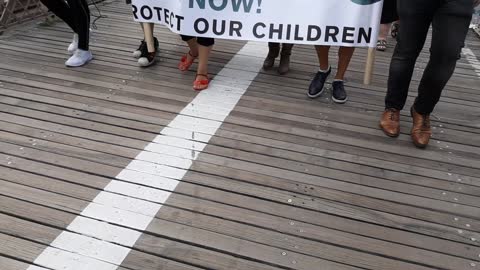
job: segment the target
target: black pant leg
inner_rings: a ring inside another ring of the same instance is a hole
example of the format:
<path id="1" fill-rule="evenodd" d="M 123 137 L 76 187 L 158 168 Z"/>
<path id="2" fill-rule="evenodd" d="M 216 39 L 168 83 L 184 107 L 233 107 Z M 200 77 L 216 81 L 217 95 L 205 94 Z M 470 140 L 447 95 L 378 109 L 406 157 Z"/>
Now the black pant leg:
<path id="1" fill-rule="evenodd" d="M 87 1 L 85 0 L 67 0 L 68 4 L 71 9 L 73 14 L 72 16 L 76 26 L 78 30 L 77 33 L 79 36 L 79 49 L 84 50 L 89 50 L 90 21 L 90 13 Z"/>
<path id="2" fill-rule="evenodd" d="M 75 33 L 78 33 L 78 29 L 74 19 L 74 16 L 70 7 L 65 1 L 61 0 L 40 0 L 42 3 L 44 5 L 52 12 L 58 17 L 64 21 Z"/>
<path id="3" fill-rule="evenodd" d="M 398 35 L 398 41 L 391 61 L 389 74 L 387 95 L 385 101 L 386 108 L 394 108 L 402 111 L 407 99 L 409 88 L 415 65 L 418 56 L 424 45 L 428 31 L 436 9 L 438 9 L 440 1 L 436 0 L 400 0 L 397 4 L 398 14 L 399 12 L 401 26 Z"/>
<path id="4" fill-rule="evenodd" d="M 455 69 L 457 60 L 465 41 L 472 15 L 472 0 L 454 0 L 444 2 L 442 7 L 438 9 L 434 16 L 432 26 L 433 26 L 432 43 L 430 50 L 430 59 L 424 72 L 418 91 L 418 96 L 415 103 L 415 107 L 416 111 L 422 114 L 429 114 L 433 111 L 441 96 L 442 91 L 450 79 Z"/>

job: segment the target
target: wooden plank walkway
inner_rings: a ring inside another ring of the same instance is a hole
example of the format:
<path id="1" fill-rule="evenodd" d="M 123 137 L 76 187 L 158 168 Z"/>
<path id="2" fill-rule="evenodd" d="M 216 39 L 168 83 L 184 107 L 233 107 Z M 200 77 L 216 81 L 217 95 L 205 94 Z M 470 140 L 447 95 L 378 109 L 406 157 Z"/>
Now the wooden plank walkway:
<path id="1" fill-rule="evenodd" d="M 191 165 L 174 190 L 132 247 L 119 269 L 125 270 L 166 269 L 320 269 L 423 270 L 431 269 L 472 270 L 480 268 L 480 64 L 480 40 L 473 32 L 468 36 L 465 52 L 433 118 L 434 132 L 432 144 L 427 150 L 416 149 L 409 140 L 410 121 L 407 111 L 402 113 L 402 135 L 397 139 L 386 138 L 378 128 L 378 121 L 383 105 L 391 48 L 377 55 L 374 80 L 371 86 L 362 85 L 362 73 L 366 50 L 357 50 L 348 75 L 349 103 L 335 106 L 327 95 L 317 100 L 306 98 L 306 90 L 317 64 L 313 49 L 307 46 L 295 46 L 293 55 L 292 72 L 281 77 L 273 71 L 260 71 L 238 103 Z M 99 6 L 107 18 L 99 20 L 92 37 L 95 60 L 86 67 L 71 69 L 64 68 L 66 46 L 72 35 L 63 23 L 48 27 L 31 24 L 14 29 L 0 40 L 0 270 L 23 270 L 28 268 L 63 231 L 73 231 L 69 226 L 112 181 L 124 183 L 118 176 L 197 95 L 191 88 L 194 72 L 181 73 L 176 70 L 177 61 L 187 49 L 177 36 L 160 27 L 156 31 L 161 43 L 160 63 L 147 69 L 140 69 L 131 57 L 131 50 L 137 47 L 141 36 L 138 25 L 130 20 L 128 8 L 121 0 Z M 212 57 L 211 72 L 215 76 L 246 46 L 246 42 L 218 41 Z M 412 85 L 414 90 L 428 59 L 428 49 L 420 57 Z M 253 68 L 245 64 L 236 66 L 226 81 L 235 79 L 234 75 Z M 148 190 L 159 191 L 166 189 L 152 184 Z M 416 94 L 411 91 L 409 105 Z"/>

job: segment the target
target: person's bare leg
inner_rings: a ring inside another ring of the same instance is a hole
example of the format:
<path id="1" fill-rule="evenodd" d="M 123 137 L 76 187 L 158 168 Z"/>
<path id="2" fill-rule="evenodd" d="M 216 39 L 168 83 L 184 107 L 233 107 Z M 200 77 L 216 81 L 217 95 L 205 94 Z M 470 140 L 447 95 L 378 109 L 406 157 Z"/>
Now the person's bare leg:
<path id="1" fill-rule="evenodd" d="M 207 89 L 209 85 L 208 66 L 209 58 L 213 45 L 211 46 L 198 45 L 199 57 L 199 63 L 197 69 L 197 75 L 196 75 L 193 87 L 195 91 L 196 90 L 199 91 Z"/>
<path id="2" fill-rule="evenodd" d="M 319 62 L 320 70 L 324 71 L 328 70 L 330 66 L 329 61 L 329 54 L 330 46 L 315 46 Z"/>
<path id="3" fill-rule="evenodd" d="M 377 45 L 377 50 L 381 51 L 385 51 L 387 48 L 387 34 L 388 36 L 390 29 L 391 25 L 390 23 L 388 24 L 381 24 L 380 27 L 379 35 Z"/>
<path id="4" fill-rule="evenodd" d="M 146 55 L 143 51 L 138 61 L 138 64 L 143 67 L 147 67 L 151 65 L 155 62 L 156 52 L 155 40 L 153 34 L 154 28 L 154 24 L 152 23 L 141 23 L 144 34 L 144 40 L 147 46 L 147 53 Z"/>
<path id="5" fill-rule="evenodd" d="M 324 85 L 331 72 L 329 60 L 329 54 L 330 46 L 315 46 L 318 58 L 319 64 L 319 70 L 316 74 L 311 83 L 308 90 L 307 96 L 311 98 L 316 98 L 320 96 L 324 93 L 325 89 Z"/>
<path id="6" fill-rule="evenodd" d="M 332 100 L 336 103 L 342 104 L 347 102 L 348 98 L 347 93 L 344 86 L 344 77 L 347 70 L 355 49 L 354 47 L 340 47 L 338 54 L 339 54 L 339 59 L 336 77 L 332 83 Z"/>
<path id="7" fill-rule="evenodd" d="M 213 46 L 209 46 L 209 47 L 199 45 L 198 47 L 197 45 L 199 57 L 199 62 L 197 70 L 197 74 L 207 75 L 208 73 L 208 64 L 211 51 Z"/>
<path id="8" fill-rule="evenodd" d="M 145 41 L 147 45 L 148 52 L 151 53 L 155 52 L 156 49 L 155 46 L 153 33 L 154 29 L 154 24 L 152 23 L 142 23 L 142 29 L 143 27 Z"/>
<path id="9" fill-rule="evenodd" d="M 195 58 L 199 56 L 199 47 L 200 47 L 197 42 L 196 38 L 193 38 L 189 40 L 188 39 L 187 43 L 189 47 L 190 51 L 187 55 L 187 59 L 189 62 L 194 60 Z"/>
<path id="10" fill-rule="evenodd" d="M 346 72 L 347 70 L 355 49 L 354 47 L 340 47 L 338 54 L 339 54 L 339 60 L 337 72 L 335 79 L 336 80 L 343 80 Z"/>
<path id="11" fill-rule="evenodd" d="M 380 30 L 378 39 L 380 40 L 384 40 L 386 41 L 391 27 L 391 23 L 387 24 L 381 24 L 380 26 Z"/>

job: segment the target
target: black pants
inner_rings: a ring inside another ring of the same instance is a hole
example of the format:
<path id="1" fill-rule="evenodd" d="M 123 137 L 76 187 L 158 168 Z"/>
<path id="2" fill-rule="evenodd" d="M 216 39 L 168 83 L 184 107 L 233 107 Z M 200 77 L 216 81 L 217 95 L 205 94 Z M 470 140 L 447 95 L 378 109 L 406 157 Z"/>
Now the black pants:
<path id="1" fill-rule="evenodd" d="M 79 35 L 79 49 L 85 50 L 89 50 L 89 38 L 90 18 L 90 14 L 88 4 L 86 0 L 67 0 L 67 4 L 64 0 L 40 0 L 44 5 L 58 17 L 65 21 L 73 31 Z"/>
<path id="2" fill-rule="evenodd" d="M 288 49 L 286 50 L 291 50 L 293 48 L 294 44 L 283 43 L 269 42 L 268 44 L 269 48 L 278 48 L 280 49 L 282 47 Z"/>
<path id="3" fill-rule="evenodd" d="M 417 58 L 423 47 L 431 24 L 433 28 L 432 39 L 430 51 L 430 60 L 426 67 L 418 89 L 418 95 L 414 107 L 419 114 L 430 114 L 438 102 L 442 91 L 454 72 L 456 63 L 467 34 L 472 14 L 473 0 L 398 0 L 398 10 L 401 26 L 396 47 L 392 58 L 388 83 L 388 91 L 385 102 L 387 108 L 404 109 L 412 76 Z"/>
<path id="4" fill-rule="evenodd" d="M 182 40 L 186 42 L 187 42 L 192 39 L 196 38 L 197 39 L 197 43 L 202 46 L 209 47 L 214 45 L 215 41 L 213 38 L 195 37 L 191 36 L 181 35 Z"/>

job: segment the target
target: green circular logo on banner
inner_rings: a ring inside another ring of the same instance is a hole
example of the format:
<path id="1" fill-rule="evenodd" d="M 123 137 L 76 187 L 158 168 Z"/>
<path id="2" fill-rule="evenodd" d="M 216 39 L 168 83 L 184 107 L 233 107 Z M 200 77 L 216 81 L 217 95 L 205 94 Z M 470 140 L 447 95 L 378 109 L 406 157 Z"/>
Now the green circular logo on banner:
<path id="1" fill-rule="evenodd" d="M 354 3 L 361 5 L 371 5 L 381 1 L 383 0 L 350 0 Z"/>

